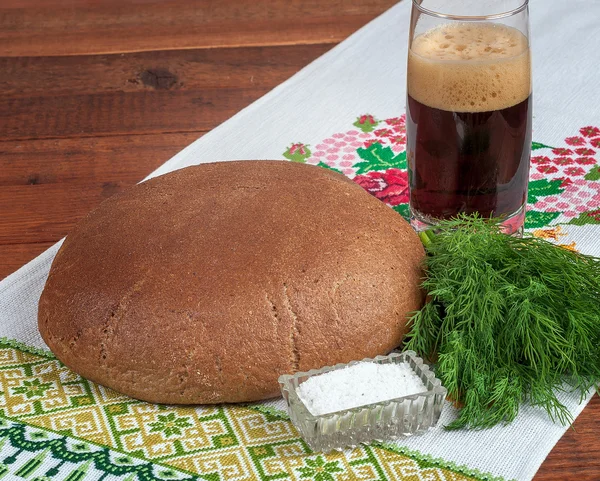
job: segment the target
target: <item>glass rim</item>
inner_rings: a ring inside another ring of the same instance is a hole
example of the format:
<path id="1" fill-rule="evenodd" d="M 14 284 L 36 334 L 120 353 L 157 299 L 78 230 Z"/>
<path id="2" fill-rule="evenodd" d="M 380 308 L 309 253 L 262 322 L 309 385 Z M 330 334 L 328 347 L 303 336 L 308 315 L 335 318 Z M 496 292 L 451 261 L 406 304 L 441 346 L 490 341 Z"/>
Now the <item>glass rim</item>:
<path id="1" fill-rule="evenodd" d="M 528 6 L 530 0 L 522 0 L 521 5 L 511 10 L 488 15 L 477 15 L 473 16 L 467 15 L 457 15 L 440 12 L 423 7 L 419 2 L 423 0 L 412 0 L 413 6 L 422 13 L 435 17 L 449 20 L 468 21 L 482 21 L 495 20 L 513 16 L 525 10 Z"/>

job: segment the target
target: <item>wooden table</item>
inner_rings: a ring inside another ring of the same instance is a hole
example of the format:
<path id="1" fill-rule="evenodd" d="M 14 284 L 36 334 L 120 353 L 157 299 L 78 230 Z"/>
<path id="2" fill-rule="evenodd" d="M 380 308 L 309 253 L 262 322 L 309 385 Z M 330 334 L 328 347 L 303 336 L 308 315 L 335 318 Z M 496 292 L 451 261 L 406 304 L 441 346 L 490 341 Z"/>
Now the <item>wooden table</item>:
<path id="1" fill-rule="evenodd" d="M 142 179 L 178 151 L 295 73 L 393 4 L 396 0 L 169 0 L 1 0 L 0 5 L 0 280 L 65 236 L 73 225 L 99 202 Z M 538 481 L 561 480 L 600 481 L 600 398 L 596 396 L 554 449 L 534 479 Z"/>

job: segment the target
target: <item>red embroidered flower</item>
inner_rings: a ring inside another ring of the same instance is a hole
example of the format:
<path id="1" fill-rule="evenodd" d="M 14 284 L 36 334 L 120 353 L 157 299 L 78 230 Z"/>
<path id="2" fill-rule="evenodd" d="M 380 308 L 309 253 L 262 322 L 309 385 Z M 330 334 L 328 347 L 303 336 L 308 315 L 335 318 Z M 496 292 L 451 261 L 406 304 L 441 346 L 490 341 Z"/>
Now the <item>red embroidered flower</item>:
<path id="1" fill-rule="evenodd" d="M 591 140 L 590 139 L 590 144 L 595 147 L 598 148 L 600 148 L 600 138 L 595 138 Z"/>
<path id="2" fill-rule="evenodd" d="M 389 125 L 395 126 L 396 125 L 404 125 L 405 123 L 405 115 L 400 116 L 402 117 L 395 117 L 387 119 L 386 119 L 385 123 Z"/>
<path id="3" fill-rule="evenodd" d="M 565 142 L 570 145 L 577 146 L 581 145 L 585 145 L 586 142 L 584 138 L 582 137 L 570 137 L 565 139 Z"/>
<path id="4" fill-rule="evenodd" d="M 298 153 L 302 155 L 306 154 L 305 145 L 301 143 L 293 143 L 288 150 L 290 154 Z"/>
<path id="5" fill-rule="evenodd" d="M 366 114 L 359 117 L 358 122 L 359 124 L 363 124 L 368 123 L 372 125 L 376 125 L 378 122 L 373 119 L 375 118 L 371 115 Z"/>
<path id="6" fill-rule="evenodd" d="M 557 167 L 550 165 L 541 165 L 537 167 L 537 170 L 542 173 L 550 174 L 554 173 L 558 171 Z"/>
<path id="7" fill-rule="evenodd" d="M 573 182 L 570 178 L 566 177 L 562 177 L 557 179 L 562 181 L 560 187 L 567 187 L 573 184 Z"/>
<path id="8" fill-rule="evenodd" d="M 554 159 L 554 163 L 558 165 L 569 165 L 573 163 L 573 159 L 570 157 L 558 157 Z"/>
<path id="9" fill-rule="evenodd" d="M 571 149 L 563 148 L 555 148 L 554 150 L 553 148 L 553 153 L 556 155 L 564 156 L 573 154 L 573 152 Z"/>
<path id="10" fill-rule="evenodd" d="M 550 162 L 550 158 L 546 156 L 535 156 L 531 158 L 531 162 L 535 164 L 546 164 Z"/>
<path id="11" fill-rule="evenodd" d="M 570 167 L 566 169 L 565 168 L 565 173 L 572 176 L 579 176 L 585 174 L 585 170 L 583 168 L 579 167 Z"/>
<path id="12" fill-rule="evenodd" d="M 402 116 L 397 123 L 389 123 L 389 124 L 394 132 L 399 133 L 404 133 L 406 132 L 406 128 L 404 116 Z"/>
<path id="13" fill-rule="evenodd" d="M 379 141 L 377 140 L 379 139 L 373 138 L 371 139 L 369 139 L 364 142 L 364 148 L 368 148 L 373 144 Z"/>
<path id="14" fill-rule="evenodd" d="M 379 172 L 371 171 L 366 174 L 355 176 L 353 180 L 370 193 L 380 200 L 393 206 L 409 202 L 407 171 L 391 168 L 384 172 Z"/>
<path id="15" fill-rule="evenodd" d="M 576 162 L 581 165 L 592 165 L 596 163 L 594 158 L 590 157 L 580 157 L 575 159 Z"/>
<path id="16" fill-rule="evenodd" d="M 374 132 L 376 136 L 381 137 L 388 137 L 393 134 L 393 131 L 389 129 L 379 129 Z"/>
<path id="17" fill-rule="evenodd" d="M 600 136 L 600 130 L 598 127 L 588 126 L 580 129 L 580 133 L 585 137 L 595 137 Z"/>
<path id="18" fill-rule="evenodd" d="M 392 144 L 399 145 L 404 145 L 406 141 L 406 137 L 404 136 L 400 135 L 398 136 L 394 136 L 390 137 L 390 140 Z"/>
<path id="19" fill-rule="evenodd" d="M 591 211 L 587 212 L 587 215 L 597 221 L 600 222 L 600 209 L 598 209 Z"/>
<path id="20" fill-rule="evenodd" d="M 591 149 L 587 148 L 579 148 L 574 151 L 579 155 L 584 156 L 591 156 L 595 155 L 595 151 Z"/>

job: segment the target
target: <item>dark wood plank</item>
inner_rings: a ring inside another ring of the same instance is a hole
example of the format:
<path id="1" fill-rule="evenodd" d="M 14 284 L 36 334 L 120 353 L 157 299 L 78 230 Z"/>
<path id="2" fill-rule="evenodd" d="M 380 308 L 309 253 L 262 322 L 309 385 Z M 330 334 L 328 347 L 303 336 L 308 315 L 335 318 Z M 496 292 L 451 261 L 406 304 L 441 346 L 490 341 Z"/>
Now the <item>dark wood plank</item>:
<path id="1" fill-rule="evenodd" d="M 568 430 L 557 444 L 543 464 L 535 477 L 533 481 L 596 481 L 600 480 L 600 431 L 600 397 L 595 395 L 574 424 L 572 429 Z"/>
<path id="2" fill-rule="evenodd" d="M 43 184 L 23 186 L 3 186 L 0 190 L 0 210 L 3 214 L 0 218 L 0 244 L 26 244 L 55 242 L 67 234 L 72 227 L 84 216 L 102 201 L 126 188 L 131 182 L 120 181 L 114 182 L 108 182 L 101 183 L 51 184 Z"/>
<path id="3" fill-rule="evenodd" d="M 1 59 L 0 68 L 0 140 L 49 138 L 150 133 L 207 131 L 221 123 L 289 77 L 303 66 L 326 51 L 329 46 L 321 45 L 269 48 L 222 49 L 211 51 L 182 51 L 162 52 L 155 56 L 149 53 L 121 55 L 47 58 L 43 59 Z"/>
<path id="4" fill-rule="evenodd" d="M 165 51 L 112 55 L 94 55 L 58 57 L 0 57 L 0 96 L 13 98 L 83 94 L 104 94 L 118 92 L 152 92 L 165 90 L 178 91 L 191 91 L 220 88 L 234 89 L 273 88 L 332 47 L 328 44 L 294 46 Z"/>
<path id="5" fill-rule="evenodd" d="M 140 180 L 202 134 L 201 132 L 171 134 L 126 136 L 117 137 L 0 142 L 0 213 L 0 245 L 27 244 L 55 242 L 66 235 L 79 219 L 105 199 Z"/>
<path id="6" fill-rule="evenodd" d="M 74 55 L 174 49 L 326 43 L 337 43 L 394 4 L 397 0 L 371 0 L 367 2 L 350 2 L 346 0 L 210 0 L 199 2 L 184 0 L 145 0 L 133 2 L 124 2 L 120 0 L 82 0 L 69 2 L 37 0 L 3 0 L 0 6 L 0 56 L 27 56 Z"/>
<path id="7" fill-rule="evenodd" d="M 198 138 L 202 136 L 202 132 L 152 135 L 137 135 L 121 136 L 0 142 L 0 186 L 21 186 L 45 184 L 102 184 L 108 182 L 123 182 L 129 185 L 139 181 L 171 157 Z M 32 196 L 39 192 L 34 189 L 28 189 Z M 24 211 L 23 216 L 30 216 L 30 211 Z M 36 203 L 32 198 L 32 206 Z"/>
<path id="8" fill-rule="evenodd" d="M 245 89 L 216 89 L 200 91 L 179 91 L 95 94 L 55 97 L 0 98 L 0 137 L 6 140 L 129 134 L 202 131 L 209 130 L 231 117 L 241 109 L 268 92 L 268 87 Z"/>
<path id="9" fill-rule="evenodd" d="M 20 244 L 4 245 L 0 245 L 0 280 L 4 279 L 5 277 L 14 272 L 53 245 L 52 241 L 47 243 Z"/>

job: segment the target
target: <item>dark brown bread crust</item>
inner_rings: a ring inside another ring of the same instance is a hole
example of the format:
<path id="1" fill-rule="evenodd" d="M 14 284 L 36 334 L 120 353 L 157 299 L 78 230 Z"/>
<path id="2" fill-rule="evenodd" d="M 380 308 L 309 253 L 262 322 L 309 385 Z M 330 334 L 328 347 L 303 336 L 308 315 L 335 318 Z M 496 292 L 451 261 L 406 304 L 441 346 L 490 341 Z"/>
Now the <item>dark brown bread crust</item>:
<path id="1" fill-rule="evenodd" d="M 72 231 L 57 254 L 39 304 L 38 321 L 43 339 L 62 362 L 86 378 L 142 400 L 164 403 L 210 403 L 252 401 L 278 395 L 278 375 L 386 353 L 399 344 L 406 330 L 406 314 L 420 307 L 423 299 L 419 286 L 424 251 L 416 234 L 398 214 L 340 175 L 321 168 L 279 161 L 243 161 L 205 164 L 180 170 L 148 181 L 105 201 Z"/>

